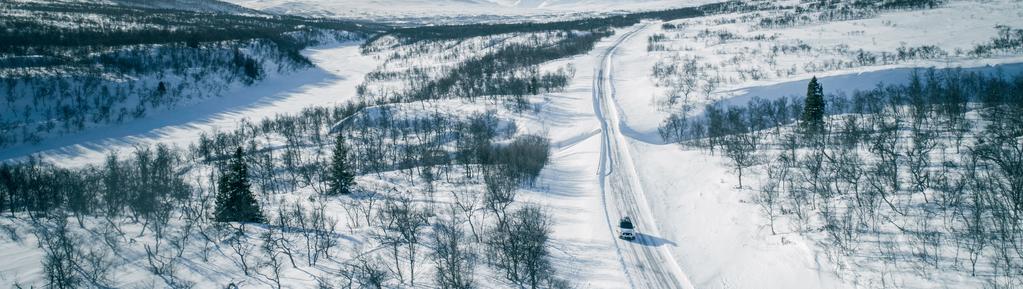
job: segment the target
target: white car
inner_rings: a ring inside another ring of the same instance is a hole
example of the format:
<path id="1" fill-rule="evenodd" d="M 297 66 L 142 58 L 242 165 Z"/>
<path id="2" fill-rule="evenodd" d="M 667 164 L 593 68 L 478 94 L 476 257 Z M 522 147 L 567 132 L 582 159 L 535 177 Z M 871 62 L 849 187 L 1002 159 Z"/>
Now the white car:
<path id="1" fill-rule="evenodd" d="M 626 240 L 634 240 L 636 236 L 635 231 L 635 227 L 630 217 L 626 216 L 621 219 L 619 223 L 619 238 Z"/>

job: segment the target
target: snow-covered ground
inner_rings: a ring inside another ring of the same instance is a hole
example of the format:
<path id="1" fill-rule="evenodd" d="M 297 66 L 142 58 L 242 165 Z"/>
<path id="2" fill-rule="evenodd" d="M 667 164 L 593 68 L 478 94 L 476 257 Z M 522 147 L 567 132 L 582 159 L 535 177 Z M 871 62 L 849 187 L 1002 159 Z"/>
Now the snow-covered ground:
<path id="1" fill-rule="evenodd" d="M 723 158 L 663 143 L 656 128 L 674 108 L 664 106 L 664 90 L 650 74 L 655 63 L 669 57 L 701 57 L 699 61 L 715 66 L 713 76 L 721 81 L 720 86 L 695 100 L 700 103 L 756 92 L 767 94 L 799 94 L 800 86 L 758 91 L 756 87 L 803 80 L 813 75 L 843 75 L 902 67 L 931 66 L 975 66 L 1023 61 L 1020 55 L 999 55 L 988 58 L 952 55 L 939 59 L 915 59 L 884 65 L 823 66 L 819 64 L 850 60 L 845 51 L 893 51 L 901 47 L 935 45 L 949 52 L 968 48 L 994 37 L 996 23 L 1020 28 L 1023 8 L 1019 2 L 1008 1 L 954 2 L 940 9 L 883 13 L 876 18 L 779 28 L 756 27 L 754 22 L 730 22 L 744 15 L 724 15 L 672 22 L 686 25 L 682 30 L 663 31 L 660 23 L 652 23 L 621 45 L 612 59 L 613 100 L 625 142 L 618 146 L 633 165 L 649 214 L 657 228 L 639 228 L 641 232 L 659 232 L 657 247 L 669 252 L 678 266 L 695 288 L 853 288 L 877 284 L 850 279 L 809 239 L 793 232 L 772 235 L 749 190 L 737 190 L 734 176 Z M 498 108 L 500 117 L 517 121 L 523 132 L 545 134 L 553 144 L 552 159 L 534 186 L 519 193 L 525 201 L 542 205 L 554 218 L 552 241 L 558 271 L 580 288 L 642 288 L 628 282 L 627 265 L 609 223 L 616 217 L 606 215 L 606 200 L 601 194 L 602 123 L 595 109 L 594 82 L 604 52 L 634 26 L 602 41 L 590 53 L 545 64 L 544 68 L 576 67 L 575 77 L 564 91 L 530 98 L 539 108 L 538 112 L 514 113 Z M 268 80 L 196 106 L 125 125 L 48 140 L 36 146 L 18 146 L 0 151 L 0 159 L 18 158 L 36 152 L 64 166 L 100 162 L 109 151 L 129 151 L 135 144 L 168 143 L 182 146 L 193 142 L 201 131 L 232 130 L 241 119 L 255 120 L 280 113 L 293 113 L 311 105 L 332 105 L 355 99 L 355 89 L 365 75 L 383 62 L 376 54 L 362 55 L 355 44 L 311 48 L 306 52 L 317 68 Z M 328 13 L 338 16 L 367 17 L 404 17 L 425 11 L 442 16 L 560 11 L 593 11 L 620 6 L 608 1 L 558 2 L 418 2 L 396 3 L 365 0 L 337 2 L 233 0 L 246 7 L 277 12 Z M 0 243 L 0 259 L 18 261 L 4 263 L 0 280 L 38 280 L 41 255 L 33 240 Z M 485 105 L 450 100 L 398 105 L 407 111 L 441 111 L 461 115 L 491 109 Z M 231 271 L 205 279 L 199 285 L 212 286 L 244 277 L 227 256 L 209 264 L 190 264 L 194 272 L 213 270 Z M 385 175 L 359 177 L 359 182 L 376 185 L 416 187 Z M 813 48 L 807 52 L 768 55 L 771 45 L 797 45 L 801 42 Z M 316 272 L 291 272 L 290 287 L 313 286 Z M 343 238 L 343 257 L 367 249 L 359 238 Z M 649 36 L 668 34 L 667 51 L 647 51 Z M 743 40 L 697 37 L 699 31 L 726 30 Z M 646 8 L 668 5 L 666 1 L 644 1 L 628 7 Z M 286 199 L 299 200 L 313 195 L 306 189 Z M 913 283 L 922 287 L 957 286 L 953 284 Z M 500 287 L 502 283 L 486 279 L 483 287 Z M 748 75 L 751 67 L 764 72 L 755 79 Z M 27 232 L 25 224 L 0 224 Z M 872 81 L 876 78 L 852 77 L 846 81 Z M 145 254 L 135 245 L 135 263 Z M 143 272 L 144 265 L 134 264 L 130 272 Z M 438 191 L 460 189 L 449 183 Z M 486 269 L 480 276 L 497 279 Z M 761 33 L 768 38 L 755 39 Z"/>

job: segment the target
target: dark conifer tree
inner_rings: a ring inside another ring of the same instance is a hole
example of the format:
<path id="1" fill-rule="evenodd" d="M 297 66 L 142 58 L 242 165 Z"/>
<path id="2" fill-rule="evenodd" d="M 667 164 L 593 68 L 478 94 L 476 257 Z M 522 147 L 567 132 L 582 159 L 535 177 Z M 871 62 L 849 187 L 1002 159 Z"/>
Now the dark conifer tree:
<path id="1" fill-rule="evenodd" d="M 925 97 L 923 84 L 919 75 L 916 70 L 913 70 L 910 77 L 910 82 L 906 90 L 911 106 L 912 104 L 914 121 L 922 121 L 927 112 L 927 101 Z"/>
<path id="2" fill-rule="evenodd" d="M 257 61 L 251 58 L 246 57 L 244 63 L 244 72 L 247 77 L 251 80 L 256 80 L 260 78 L 262 73 L 261 72 L 261 68 Z"/>
<path id="3" fill-rule="evenodd" d="M 116 154 L 110 153 L 107 158 L 104 169 L 103 184 L 106 190 L 103 196 L 107 214 L 111 216 L 119 216 L 124 208 L 126 195 L 125 188 L 126 184 L 125 173 L 121 166 Z"/>
<path id="4" fill-rule="evenodd" d="M 14 211 L 13 203 L 14 203 L 15 192 L 14 191 L 15 177 L 13 173 L 13 168 L 6 163 L 0 163 L 0 212 L 3 212 L 5 208 L 12 212 Z"/>
<path id="5" fill-rule="evenodd" d="M 222 172 L 218 184 L 217 205 L 215 213 L 215 220 L 221 222 L 261 222 L 265 221 L 260 208 L 251 190 L 248 178 L 247 166 L 243 157 L 243 150 L 239 147 L 230 161 L 225 171 Z"/>
<path id="6" fill-rule="evenodd" d="M 814 76 L 808 84 L 807 93 L 805 100 L 805 104 L 802 118 L 804 129 L 811 133 L 818 132 L 823 129 L 823 125 L 825 112 L 825 105 L 823 91 L 823 89 Z"/>
<path id="7" fill-rule="evenodd" d="M 342 134 L 338 133 L 335 142 L 335 146 L 333 151 L 333 155 L 329 173 L 329 193 L 333 195 L 344 194 L 350 194 L 355 184 L 354 177 L 351 166 L 348 160 L 348 150 L 345 144 Z"/>

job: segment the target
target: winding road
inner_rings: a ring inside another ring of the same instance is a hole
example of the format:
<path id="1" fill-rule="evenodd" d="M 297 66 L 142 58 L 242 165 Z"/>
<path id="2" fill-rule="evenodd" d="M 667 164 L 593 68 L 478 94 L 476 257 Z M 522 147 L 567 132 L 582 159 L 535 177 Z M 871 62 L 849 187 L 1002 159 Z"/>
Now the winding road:
<path id="1" fill-rule="evenodd" d="M 667 247 L 673 243 L 659 238 L 659 234 L 654 219 L 650 214 L 630 153 L 627 137 L 621 133 L 619 113 L 614 102 L 616 97 L 614 85 L 612 60 L 618 47 L 644 28 L 646 24 L 621 36 L 605 51 L 595 70 L 593 89 L 593 103 L 595 112 L 601 124 L 602 142 L 599 174 L 600 188 L 608 227 L 615 239 L 615 246 L 631 288 L 693 288 L 687 277 L 682 271 Z M 630 241 L 617 239 L 617 225 L 619 218 L 630 215 L 637 227 L 637 239 Z"/>

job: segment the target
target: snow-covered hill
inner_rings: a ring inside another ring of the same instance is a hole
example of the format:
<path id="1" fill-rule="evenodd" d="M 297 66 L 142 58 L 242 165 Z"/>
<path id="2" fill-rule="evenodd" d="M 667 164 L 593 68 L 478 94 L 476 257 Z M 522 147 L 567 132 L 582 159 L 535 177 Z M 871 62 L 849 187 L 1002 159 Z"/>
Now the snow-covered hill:
<path id="1" fill-rule="evenodd" d="M 201 12 L 239 14 L 259 14 L 261 12 L 226 2 L 217 0 L 162 0 L 158 1 L 144 0 L 13 0 L 9 3 L 35 3 L 56 5 L 67 4 L 109 5 L 135 7 L 139 8 L 160 9 L 179 10 Z"/>
<path id="2" fill-rule="evenodd" d="M 213 0 L 166 0 L 158 1 L 136 0 L 108 0 L 115 4 L 120 5 L 159 9 L 167 9 L 182 10 L 204 12 L 213 12 L 237 14 L 247 14 L 258 13 L 257 11 L 221 1 Z"/>
<path id="3" fill-rule="evenodd" d="M 560 15 L 577 13 L 594 14 L 621 11 L 655 10 L 691 6 L 712 2 L 707 0 L 396 0 L 356 0 L 344 1 L 322 0 L 224 0 L 238 5 L 266 12 L 286 14 L 364 19 L 415 19 L 419 22 L 447 22 L 470 21 L 477 18 L 468 16 L 506 17 L 513 16 Z"/>

